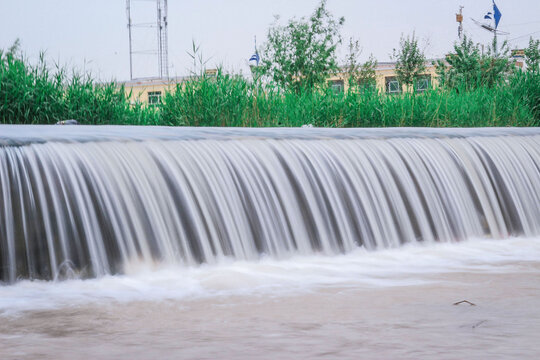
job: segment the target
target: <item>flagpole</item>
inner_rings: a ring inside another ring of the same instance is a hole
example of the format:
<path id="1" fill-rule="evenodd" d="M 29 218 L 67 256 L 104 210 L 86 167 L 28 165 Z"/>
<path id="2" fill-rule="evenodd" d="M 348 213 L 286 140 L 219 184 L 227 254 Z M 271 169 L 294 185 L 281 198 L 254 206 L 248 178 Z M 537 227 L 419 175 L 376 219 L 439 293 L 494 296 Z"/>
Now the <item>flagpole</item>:
<path id="1" fill-rule="evenodd" d="M 493 1 L 493 13 L 494 31 L 494 38 L 493 42 L 494 52 L 495 57 L 497 57 L 497 29 L 496 10 L 496 6 L 494 0 Z"/>
<path id="2" fill-rule="evenodd" d="M 254 37 L 254 53 L 249 60 L 250 61 L 254 60 L 256 64 L 254 65 L 250 65 L 251 73 L 252 71 L 253 78 L 255 81 L 256 82 L 258 80 L 259 76 L 260 75 L 258 71 L 259 61 L 259 55 L 257 50 L 256 39 L 256 34 Z"/>
<path id="3" fill-rule="evenodd" d="M 254 48 L 255 54 L 257 54 L 256 64 L 257 66 L 259 65 L 259 61 L 257 48 L 256 41 L 256 35 L 254 35 Z"/>
<path id="4" fill-rule="evenodd" d="M 494 35 L 494 54 L 496 58 L 497 56 L 497 31 L 495 28 Z"/>

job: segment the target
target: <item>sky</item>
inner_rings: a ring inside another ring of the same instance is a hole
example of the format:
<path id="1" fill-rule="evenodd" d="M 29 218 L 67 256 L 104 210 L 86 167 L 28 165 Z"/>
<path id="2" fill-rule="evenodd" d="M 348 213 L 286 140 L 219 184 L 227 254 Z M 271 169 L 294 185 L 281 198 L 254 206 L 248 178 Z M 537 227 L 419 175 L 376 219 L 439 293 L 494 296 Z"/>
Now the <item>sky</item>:
<path id="1" fill-rule="evenodd" d="M 93 74 L 98 80 L 129 80 L 129 46 L 125 0 L 0 0 L 0 49 L 8 48 L 18 37 L 23 52 L 30 61 L 35 61 L 43 50 L 49 62 Z M 172 76 L 188 75 L 194 66 L 190 54 L 193 42 L 199 46 L 199 53 L 208 68 L 222 67 L 236 73 L 249 73 L 248 60 L 253 53 L 255 35 L 259 48 L 264 42 L 268 29 L 275 21 L 275 15 L 279 15 L 281 25 L 293 17 L 299 18 L 309 16 L 318 5 L 319 0 L 190 0 L 169 0 L 168 26 L 169 72 Z M 491 7 L 491 0 L 381 0 L 375 1 L 353 0 L 328 0 L 328 8 L 335 17 L 345 17 L 345 23 L 341 31 L 345 44 L 351 36 L 358 40 L 363 50 L 360 59 L 365 60 L 371 53 L 380 61 L 389 61 L 393 49 L 398 47 L 400 36 L 415 33 L 427 58 L 438 58 L 449 52 L 457 38 L 457 26 L 455 15 L 460 5 L 464 6 L 464 31 L 476 42 L 488 44 L 492 35 L 474 24 L 471 18 L 480 20 Z M 511 33 L 500 38 L 509 40 L 510 48 L 521 48 L 527 45 L 529 37 L 540 39 L 540 0 L 498 0 L 497 5 L 502 14 L 499 29 Z M 132 22 L 155 21 L 155 4 L 150 0 L 132 0 Z M 157 57 L 149 55 L 135 55 L 134 60 L 134 77 L 157 76 Z M 156 46 L 155 29 L 136 28 L 133 34 L 134 50 L 147 50 Z M 344 45 L 338 56 L 343 60 L 346 54 Z"/>

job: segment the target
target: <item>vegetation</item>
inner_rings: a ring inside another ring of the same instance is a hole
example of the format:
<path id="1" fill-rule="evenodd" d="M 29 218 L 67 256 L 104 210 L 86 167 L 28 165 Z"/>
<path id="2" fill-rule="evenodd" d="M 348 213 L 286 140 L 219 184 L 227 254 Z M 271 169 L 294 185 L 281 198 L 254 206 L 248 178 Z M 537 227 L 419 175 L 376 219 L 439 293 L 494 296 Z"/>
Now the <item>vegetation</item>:
<path id="1" fill-rule="evenodd" d="M 540 40 L 534 40 L 531 36 L 528 47 L 524 50 L 525 56 L 525 62 L 528 70 L 534 72 L 540 72 Z"/>
<path id="2" fill-rule="evenodd" d="M 463 92 L 447 87 L 434 88 L 422 93 L 407 92 L 400 95 L 386 95 L 373 88 L 357 91 L 353 88 L 346 92 L 336 94 L 328 88 L 317 91 L 292 91 L 270 84 L 256 84 L 241 77 L 219 71 L 217 76 L 201 76 L 177 86 L 176 91 L 164 94 L 161 105 L 154 107 L 145 107 L 139 104 L 130 104 L 122 88 L 112 84 L 97 84 L 89 77 L 74 75 L 67 77 L 64 69 L 58 68 L 50 72 L 42 59 L 37 66 L 32 66 L 9 51 L 0 56 L 0 123 L 51 124 L 61 120 L 73 118 L 84 124 L 108 124 L 194 126 L 299 126 L 306 124 L 329 127 L 419 126 L 540 126 L 540 73 L 515 70 L 505 81 L 492 86 L 480 85 Z"/>
<path id="3" fill-rule="evenodd" d="M 424 54 L 420 49 L 418 45 L 418 40 L 414 34 L 410 37 L 401 37 L 399 49 L 393 49 L 393 57 L 396 62 L 396 75 L 400 85 L 404 85 L 408 88 L 414 85 L 415 81 L 425 70 L 426 59 Z"/>
<path id="4" fill-rule="evenodd" d="M 37 65 L 30 65 L 18 51 L 18 41 L 7 52 L 0 51 L 0 123 L 37 124 L 48 124 L 67 119 L 77 119 L 86 124 L 154 124 L 158 122 L 158 113 L 155 109 L 144 107 L 140 104 L 133 105 L 129 103 L 129 96 L 125 93 L 124 88 L 113 83 L 96 83 L 89 74 L 82 74 L 72 73 L 69 77 L 66 69 L 58 66 L 52 72 L 45 61 L 44 54 L 41 54 Z"/>
<path id="5" fill-rule="evenodd" d="M 364 64 L 358 60 L 361 50 L 358 42 L 351 39 L 344 69 L 349 86 L 346 92 L 334 92 L 326 83 L 329 74 L 337 71 L 336 49 L 341 40 L 339 33 L 344 18 L 336 19 L 326 10 L 326 4 L 323 0 L 309 19 L 292 20 L 285 26 L 274 26 L 270 28 L 261 66 L 252 70 L 258 79 L 261 74 L 264 81 L 251 81 L 243 77 L 219 71 L 215 76 L 206 75 L 200 48 L 194 44 L 190 56 L 193 61 L 192 78 L 162 96 L 161 103 L 154 106 L 133 103 L 123 87 L 113 83 L 98 83 L 88 74 L 69 73 L 64 67 L 47 65 L 43 54 L 36 64 L 31 64 L 19 51 L 17 42 L 9 49 L 0 52 L 0 123 L 25 124 L 53 124 L 61 120 L 75 119 L 84 124 L 166 125 L 171 126 L 300 126 L 306 124 L 328 127 L 446 126 L 462 127 L 479 126 L 540 126 L 540 42 L 531 39 L 525 53 L 528 71 L 517 69 L 510 63 L 508 48 L 504 43 L 499 50 L 496 44 L 486 52 L 466 37 L 454 46 L 454 52 L 437 65 L 439 84 L 420 93 L 409 91 L 389 96 L 374 86 L 376 61 L 372 56 Z M 397 75 L 401 83 L 410 87 L 424 70 L 425 58 L 413 33 L 412 37 L 402 37 L 399 49 L 394 51 Z"/>
<path id="6" fill-rule="evenodd" d="M 443 60 L 438 62 L 437 67 L 439 78 L 442 85 L 451 88 L 459 90 L 466 91 L 484 86 L 491 87 L 499 85 L 511 76 L 513 67 L 509 59 L 509 50 L 505 42 L 498 51 L 495 41 L 486 53 L 482 53 L 478 44 L 474 44 L 467 36 L 464 36 L 462 42 L 454 44 L 454 52 L 446 56 L 446 64 Z"/>
<path id="7" fill-rule="evenodd" d="M 362 63 L 358 60 L 361 53 L 361 49 L 358 40 L 353 40 L 352 37 L 349 41 L 348 52 L 345 62 L 345 66 L 343 71 L 348 82 L 349 88 L 357 88 L 361 91 L 365 91 L 367 89 L 375 90 L 376 82 L 376 74 L 375 70 L 377 65 L 377 61 L 371 54 L 367 62 Z"/>
<path id="8" fill-rule="evenodd" d="M 338 64 L 336 54 L 337 47 L 341 42 L 340 29 L 344 22 L 344 18 L 335 19 L 327 10 L 325 0 L 323 0 L 309 19 L 290 20 L 286 26 L 281 26 L 276 23 L 269 29 L 266 42 L 262 56 L 262 62 L 260 70 L 262 75 L 279 86 L 290 89 L 298 93 L 302 91 L 310 91 L 325 83 L 329 75 L 338 70 Z"/>

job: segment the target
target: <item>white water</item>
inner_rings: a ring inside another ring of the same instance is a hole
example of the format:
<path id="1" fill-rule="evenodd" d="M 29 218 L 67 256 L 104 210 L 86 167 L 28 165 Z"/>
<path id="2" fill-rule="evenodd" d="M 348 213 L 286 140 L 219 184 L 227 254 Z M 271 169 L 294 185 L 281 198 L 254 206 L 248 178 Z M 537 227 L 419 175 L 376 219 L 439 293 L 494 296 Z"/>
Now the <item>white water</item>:
<path id="1" fill-rule="evenodd" d="M 222 358 L 311 359 L 315 358 L 372 359 L 390 358 L 409 359 L 538 359 L 540 347 L 540 129 L 206 129 L 111 127 L 0 126 L 0 282 L 0 359 L 211 359 Z M 476 305 L 452 305 L 464 299 Z"/>
<path id="2" fill-rule="evenodd" d="M 46 359 L 198 359 L 326 359 L 330 358 L 351 359 L 537 359 L 540 352 L 540 238 L 512 238 L 504 240 L 475 239 L 453 244 L 407 245 L 401 248 L 369 252 L 359 250 L 345 255 L 296 257 L 285 260 L 263 259 L 255 262 L 235 261 L 197 267 L 148 268 L 146 264 L 130 267 L 128 275 L 56 282 L 24 281 L 0 289 L 0 358 L 21 360 Z M 452 305 L 463 299 L 475 304 Z"/>
<path id="3" fill-rule="evenodd" d="M 537 274 L 540 261 L 540 238 L 514 238 L 505 240 L 494 240 L 476 239 L 456 244 L 407 245 L 401 248 L 369 252 L 360 249 L 346 255 L 297 257 L 279 261 L 267 258 L 254 262 L 228 260 L 218 264 L 195 267 L 165 266 L 157 264 L 152 267 L 145 263 L 131 264 L 125 276 L 107 276 L 99 279 L 71 280 L 52 283 L 45 281 L 22 281 L 15 285 L 0 287 L 0 314 L 14 315 L 22 311 L 66 308 L 88 304 L 100 304 L 105 305 L 116 302 L 183 300 L 187 301 L 235 296 L 286 296 L 311 292 L 323 288 L 373 288 L 415 286 L 440 282 L 439 278 L 441 274 L 465 272 L 487 274 L 506 274 L 514 272 Z"/>
<path id="4" fill-rule="evenodd" d="M 301 129 L 263 130 L 173 129 L 166 136 L 163 129 L 121 128 L 78 128 L 61 136 L 44 127 L 7 127 L 4 142 L 11 145 L 0 148 L 0 219 L 4 226 L 0 230 L 0 278 L 11 283 L 20 278 L 53 279 L 76 276 L 97 277 L 124 272 L 127 264 L 138 261 L 148 265 L 155 263 L 190 267 L 200 263 L 217 264 L 224 258 L 253 261 L 266 256 L 276 259 L 313 255 L 334 255 L 352 252 L 359 248 L 371 250 L 396 247 L 410 243 L 450 242 L 477 237 L 506 238 L 510 236 L 536 236 L 540 234 L 540 137 L 538 129 L 495 129 L 479 137 L 480 130 L 387 129 L 383 131 Z M 42 142 L 36 141 L 37 130 L 43 130 Z M 14 129 L 19 129 L 24 135 L 16 135 Z"/>

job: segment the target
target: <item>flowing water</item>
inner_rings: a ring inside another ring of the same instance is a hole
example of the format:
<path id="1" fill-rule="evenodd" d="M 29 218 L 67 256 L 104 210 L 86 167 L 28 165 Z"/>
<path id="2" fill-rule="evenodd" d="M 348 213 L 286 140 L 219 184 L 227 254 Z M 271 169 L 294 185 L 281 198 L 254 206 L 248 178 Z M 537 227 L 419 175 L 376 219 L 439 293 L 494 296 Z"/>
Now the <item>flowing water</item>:
<path id="1" fill-rule="evenodd" d="M 56 126 L 0 126 L 0 324 L 0 359 L 153 358 L 426 358 L 538 358 L 540 354 L 540 148 L 540 129 L 223 129 Z"/>

